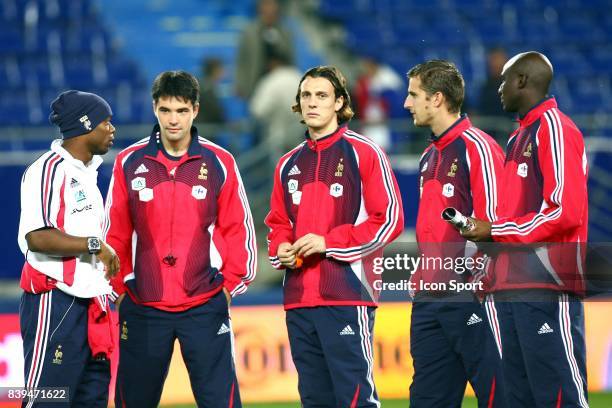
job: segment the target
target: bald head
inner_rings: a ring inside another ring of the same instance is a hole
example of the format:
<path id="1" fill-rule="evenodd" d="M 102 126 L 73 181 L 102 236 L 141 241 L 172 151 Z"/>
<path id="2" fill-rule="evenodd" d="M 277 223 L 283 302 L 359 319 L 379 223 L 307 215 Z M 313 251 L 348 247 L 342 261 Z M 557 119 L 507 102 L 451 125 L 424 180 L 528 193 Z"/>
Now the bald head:
<path id="1" fill-rule="evenodd" d="M 538 52 L 531 51 L 518 54 L 511 58 L 504 66 L 502 71 L 502 75 L 507 72 L 511 72 L 516 75 L 524 77 L 525 82 L 524 87 L 535 91 L 543 96 L 547 94 L 553 75 L 553 68 L 551 63 L 546 56 Z"/>

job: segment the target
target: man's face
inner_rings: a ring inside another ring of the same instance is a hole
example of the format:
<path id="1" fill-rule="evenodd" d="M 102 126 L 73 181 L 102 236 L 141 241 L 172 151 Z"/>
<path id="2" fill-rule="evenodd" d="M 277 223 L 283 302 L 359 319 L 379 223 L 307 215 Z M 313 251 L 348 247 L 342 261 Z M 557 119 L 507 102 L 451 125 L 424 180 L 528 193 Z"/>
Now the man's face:
<path id="1" fill-rule="evenodd" d="M 506 63 L 502 72 L 501 79 L 502 81 L 497 92 L 500 96 L 501 103 L 504 111 L 509 112 L 517 112 L 519 107 L 518 86 L 519 77 L 513 68 Z"/>
<path id="2" fill-rule="evenodd" d="M 103 121 L 86 136 L 88 141 L 89 149 L 93 155 L 104 155 L 109 151 L 113 144 L 115 129 L 111 122 L 111 117 L 108 117 Z"/>
<path id="3" fill-rule="evenodd" d="M 343 97 L 336 98 L 333 85 L 328 79 L 320 77 L 306 77 L 301 84 L 300 89 L 300 106 L 303 119 L 309 129 L 324 133 L 332 133 L 338 126 L 337 113 L 342 107 L 344 101 Z"/>
<path id="4" fill-rule="evenodd" d="M 172 142 L 177 142 L 190 137 L 190 132 L 193 122 L 199 111 L 199 105 L 193 106 L 190 101 L 179 99 L 173 96 L 169 97 L 162 96 L 154 104 L 154 112 L 159 124 L 161 131 L 161 137 L 165 140 Z"/>
<path id="5" fill-rule="evenodd" d="M 421 82 L 420 77 L 416 76 L 409 79 L 408 94 L 405 101 L 404 106 L 405 109 L 410 111 L 413 117 L 414 125 L 418 127 L 426 127 L 431 125 L 434 114 L 434 107 L 432 103 L 432 99 L 425 90 L 421 88 Z"/>

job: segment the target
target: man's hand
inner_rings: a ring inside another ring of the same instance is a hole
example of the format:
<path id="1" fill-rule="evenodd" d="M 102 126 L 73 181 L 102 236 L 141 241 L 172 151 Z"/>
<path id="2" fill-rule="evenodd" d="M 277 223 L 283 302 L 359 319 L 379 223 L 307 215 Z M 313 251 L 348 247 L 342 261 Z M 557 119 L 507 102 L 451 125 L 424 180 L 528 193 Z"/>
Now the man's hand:
<path id="1" fill-rule="evenodd" d="M 460 232 L 463 237 L 471 241 L 478 242 L 488 242 L 492 241 L 491 232 L 491 223 L 487 221 L 476 219 L 470 217 L 469 220 L 474 224 L 474 228 L 470 230 L 461 229 Z"/>
<path id="2" fill-rule="evenodd" d="M 309 233 L 296 240 L 292 246 L 293 249 L 299 257 L 305 258 L 311 255 L 319 253 L 326 253 L 326 245 L 324 237 L 322 236 L 311 233 Z"/>
<path id="3" fill-rule="evenodd" d="M 296 251 L 292 247 L 292 245 L 288 242 L 283 242 L 278 246 L 277 255 L 281 264 L 290 269 L 295 269 L 296 265 Z"/>
<path id="4" fill-rule="evenodd" d="M 232 298 L 230 293 L 227 288 L 223 287 L 222 292 L 223 290 L 224 295 L 225 295 L 228 306 L 232 303 L 231 302 Z"/>
<path id="5" fill-rule="evenodd" d="M 115 303 L 115 307 L 117 311 L 117 313 L 119 313 L 119 309 L 120 305 L 125 297 L 126 296 L 126 292 L 124 292 L 116 299 Z"/>
<path id="6" fill-rule="evenodd" d="M 97 258 L 104 264 L 106 272 L 105 277 L 109 279 L 117 274 L 120 268 L 120 262 L 118 258 L 114 249 L 104 241 L 101 241 L 101 251 L 97 254 Z"/>

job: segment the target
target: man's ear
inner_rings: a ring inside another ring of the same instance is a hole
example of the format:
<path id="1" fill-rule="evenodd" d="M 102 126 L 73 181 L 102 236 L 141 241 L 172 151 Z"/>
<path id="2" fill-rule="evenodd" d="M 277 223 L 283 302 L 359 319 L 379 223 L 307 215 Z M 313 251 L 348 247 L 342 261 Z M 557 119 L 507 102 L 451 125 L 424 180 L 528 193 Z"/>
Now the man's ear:
<path id="1" fill-rule="evenodd" d="M 441 91 L 440 93 L 439 91 L 432 95 L 432 101 L 435 107 L 437 108 L 441 107 L 444 103 L 444 96 Z"/>
<path id="2" fill-rule="evenodd" d="M 517 87 L 520 89 L 522 89 L 526 87 L 528 79 L 528 75 L 526 74 L 518 74 L 517 77 Z"/>
<path id="3" fill-rule="evenodd" d="M 341 110 L 344 104 L 344 96 L 338 96 L 340 97 L 336 98 L 335 105 L 335 111 L 338 112 Z"/>

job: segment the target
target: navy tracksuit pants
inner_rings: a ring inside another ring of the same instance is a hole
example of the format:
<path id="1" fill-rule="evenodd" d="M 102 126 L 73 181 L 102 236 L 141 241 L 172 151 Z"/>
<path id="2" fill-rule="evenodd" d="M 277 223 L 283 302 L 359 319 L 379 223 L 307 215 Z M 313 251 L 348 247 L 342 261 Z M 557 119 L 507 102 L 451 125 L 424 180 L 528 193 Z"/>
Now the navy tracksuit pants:
<path id="1" fill-rule="evenodd" d="M 88 311 L 89 299 L 78 298 L 67 294 L 58 289 L 39 294 L 23 293 L 19 309 L 21 334 L 23 339 L 25 384 L 26 388 L 57 387 L 68 387 L 69 404 L 64 401 L 50 401 L 40 402 L 23 400 L 22 407 L 62 407 L 107 408 L 110 377 L 110 361 L 92 359 L 88 340 Z"/>
<path id="2" fill-rule="evenodd" d="M 292 357 L 298 373 L 298 388 L 303 408 L 315 407 L 320 408 L 376 407 L 380 407 L 373 377 L 373 331 L 375 312 L 374 307 L 358 306 L 322 306 L 318 307 L 290 309 L 286 313 L 286 321 Z"/>
<path id="3" fill-rule="evenodd" d="M 425 293 L 418 293 L 412 305 L 410 344 L 414 368 L 413 382 L 410 387 L 410 407 L 415 408 L 446 408 L 461 407 L 468 380 L 477 395 L 479 407 L 506 407 L 499 349 L 495 343 L 490 324 L 490 319 L 483 305 L 470 293 L 466 293 L 433 297 Z"/>
<path id="4" fill-rule="evenodd" d="M 586 355 L 584 331 L 584 312 L 581 300 L 573 295 L 545 290 L 533 290 L 531 291 L 510 291 L 494 294 L 496 308 L 500 324 L 500 333 L 503 355 L 502 363 L 509 406 L 514 407 L 544 408 L 553 407 L 587 407 Z"/>
<path id="5" fill-rule="evenodd" d="M 191 385 L 198 407 L 209 407 L 240 408 L 241 403 L 233 355 L 233 338 L 227 301 L 224 293 L 221 291 L 205 303 L 182 312 L 168 312 L 134 303 L 127 294 L 119 307 L 120 355 L 115 396 L 115 407 L 141 408 L 158 407 L 173 352 L 175 340 L 178 339 L 182 355 L 188 371 Z"/>

